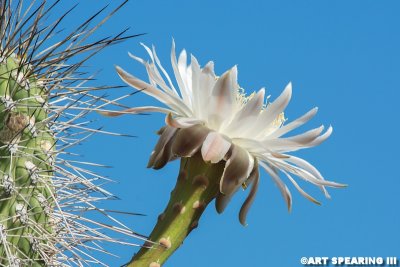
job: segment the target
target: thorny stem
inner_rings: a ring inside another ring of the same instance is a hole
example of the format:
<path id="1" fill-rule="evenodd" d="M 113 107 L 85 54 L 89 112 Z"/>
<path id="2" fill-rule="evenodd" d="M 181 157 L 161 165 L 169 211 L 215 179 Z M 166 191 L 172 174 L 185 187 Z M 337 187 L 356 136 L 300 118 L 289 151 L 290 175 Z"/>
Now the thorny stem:
<path id="1" fill-rule="evenodd" d="M 191 231 L 197 227 L 199 219 L 206 207 L 216 196 L 219 191 L 219 181 L 223 171 L 225 163 L 224 161 L 214 164 L 204 162 L 199 152 L 196 155 L 189 158 L 182 158 L 180 170 L 176 185 L 171 194 L 170 200 L 164 212 L 159 215 L 158 221 L 149 238 L 155 244 L 146 243 L 132 259 L 127 267 L 157 267 L 162 265 L 184 241 Z"/>
<path id="2" fill-rule="evenodd" d="M 116 197 L 102 188 L 103 183 L 111 180 L 93 172 L 92 167 L 101 167 L 101 165 L 72 159 L 76 154 L 70 150 L 95 133 L 103 133 L 113 135 L 122 135 L 94 128 L 87 116 L 91 112 L 111 106 L 122 106 L 117 102 L 133 93 L 128 94 L 113 100 L 97 94 L 102 90 L 122 87 L 113 85 L 101 86 L 90 84 L 96 77 L 84 64 L 92 57 L 107 47 L 133 37 L 126 34 L 126 29 L 114 35 L 97 38 L 98 28 L 126 4 L 128 0 L 121 0 L 114 9 L 107 14 L 106 7 L 77 23 L 77 27 L 64 29 L 76 5 L 70 8 L 60 6 L 72 1 L 22 0 L 0 0 L 0 266 L 85 266 L 97 264 L 103 266 L 108 266 L 96 255 L 101 253 L 113 255 L 101 246 L 103 242 L 110 242 L 114 244 L 137 245 L 129 240 L 118 238 L 120 234 L 124 236 L 145 239 L 117 220 L 110 214 L 119 212 L 96 207 L 101 200 L 117 199 Z M 90 215 L 93 211 L 104 216 L 105 221 L 96 220 Z M 55 21 L 49 20 L 55 16 Z"/>

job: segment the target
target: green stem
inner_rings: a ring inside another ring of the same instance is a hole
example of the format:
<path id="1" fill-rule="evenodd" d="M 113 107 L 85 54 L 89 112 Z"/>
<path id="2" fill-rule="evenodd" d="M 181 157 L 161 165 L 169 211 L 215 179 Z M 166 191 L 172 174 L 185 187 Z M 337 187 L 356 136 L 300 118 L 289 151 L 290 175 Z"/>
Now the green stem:
<path id="1" fill-rule="evenodd" d="M 192 230 L 197 227 L 199 219 L 206 207 L 216 196 L 219 191 L 219 181 L 224 168 L 224 162 L 213 164 L 204 162 L 200 154 L 198 153 L 192 157 L 182 159 L 181 164 L 180 171 L 175 188 L 171 193 L 171 197 L 167 206 L 163 213 L 158 217 L 158 221 L 149 238 L 153 243 L 146 243 L 132 259 L 128 266 L 131 267 L 157 267 L 164 263 L 182 243 Z"/>

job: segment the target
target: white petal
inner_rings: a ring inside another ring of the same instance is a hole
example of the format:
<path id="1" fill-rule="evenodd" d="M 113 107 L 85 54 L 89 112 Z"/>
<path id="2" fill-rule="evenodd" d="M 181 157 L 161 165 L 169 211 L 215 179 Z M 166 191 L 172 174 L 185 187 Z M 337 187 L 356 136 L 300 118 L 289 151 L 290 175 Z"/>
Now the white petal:
<path id="1" fill-rule="evenodd" d="M 142 43 L 139 44 L 142 45 L 145 49 L 150 57 L 152 61 L 153 63 L 154 61 L 154 59 L 153 54 L 150 48 L 144 44 Z"/>
<path id="2" fill-rule="evenodd" d="M 217 81 L 212 91 L 210 101 L 209 108 L 208 123 L 212 129 L 218 130 L 222 123 L 226 120 L 232 116 L 232 110 L 237 92 L 237 85 L 233 82 L 237 76 L 237 70 L 236 66 L 224 73 Z"/>
<path id="3" fill-rule="evenodd" d="M 153 51 L 154 59 L 156 63 L 159 67 L 166 78 L 168 82 L 170 87 L 177 96 L 178 94 L 172 82 L 170 77 L 162 65 L 156 53 L 155 47 L 153 45 Z"/>
<path id="4" fill-rule="evenodd" d="M 318 170 L 310 163 L 305 160 L 294 156 L 290 156 L 289 158 L 285 159 L 285 161 L 290 162 L 306 170 L 312 174 L 312 175 L 318 179 L 322 180 L 326 180 L 324 178 Z M 326 187 L 320 186 L 320 188 L 324 193 L 327 198 L 330 198 L 330 196 L 325 188 Z"/>
<path id="5" fill-rule="evenodd" d="M 192 110 L 183 102 L 179 95 L 175 92 L 166 84 L 158 70 L 154 64 L 155 63 L 149 64 L 146 63 L 145 66 L 149 76 L 149 78 L 155 85 L 159 85 L 164 92 L 175 102 L 173 103 L 179 103 L 178 107 L 180 112 L 185 115 L 188 116 L 192 116 L 193 114 Z"/>
<path id="6" fill-rule="evenodd" d="M 204 74 L 205 73 L 206 73 L 210 75 L 215 78 L 216 78 L 216 76 L 214 72 L 214 63 L 213 61 L 209 61 L 204 67 L 202 70 Z"/>
<path id="7" fill-rule="evenodd" d="M 268 173 L 271 177 L 278 187 L 287 205 L 289 211 L 291 211 L 292 203 L 292 197 L 290 192 L 286 185 L 282 182 L 277 173 L 266 164 L 262 162 L 259 162 L 259 165 L 263 167 Z"/>
<path id="8" fill-rule="evenodd" d="M 206 65 L 201 71 L 199 83 L 199 87 L 198 94 L 199 104 L 198 102 L 199 107 L 196 111 L 198 118 L 202 119 L 206 121 L 208 118 L 208 110 L 209 102 L 212 90 L 214 87 L 217 79 L 214 73 L 213 68 L 213 62 L 209 61 Z"/>
<path id="9" fill-rule="evenodd" d="M 200 83 L 200 79 L 201 71 L 200 66 L 196 58 L 192 55 L 191 58 L 191 78 L 192 98 L 192 109 L 194 114 L 198 117 L 199 111 L 200 110 L 205 108 L 206 107 L 202 106 L 201 99 L 201 91 L 203 88 L 202 89 Z"/>
<path id="10" fill-rule="evenodd" d="M 252 124 L 255 119 L 260 113 L 262 109 L 264 101 L 265 89 L 263 88 L 258 91 L 256 95 L 247 102 L 235 115 L 233 119 L 228 126 L 224 129 L 222 131 L 231 137 L 239 135 L 240 136 L 244 129 L 251 127 L 249 124 Z"/>
<path id="11" fill-rule="evenodd" d="M 205 140 L 201 149 L 202 156 L 204 161 L 211 161 L 211 163 L 217 163 L 222 160 L 228 151 L 231 145 L 231 143 L 223 137 L 223 136 L 216 132 L 210 132 L 207 136 Z"/>
<path id="12" fill-rule="evenodd" d="M 135 60 L 144 65 L 146 65 L 147 62 L 141 58 L 136 56 L 129 52 L 128 51 L 128 56 Z"/>
<path id="13" fill-rule="evenodd" d="M 309 200 L 314 203 L 318 205 L 321 205 L 321 203 L 314 198 L 303 190 L 291 176 L 291 175 L 284 171 L 283 172 L 289 179 L 295 187 L 300 193 L 302 195 Z"/>
<path id="14" fill-rule="evenodd" d="M 189 79 L 188 78 L 188 72 L 187 74 L 188 69 L 187 62 L 187 54 L 185 49 L 183 49 L 180 54 L 178 60 L 178 68 L 180 75 L 181 76 L 187 92 L 189 99 L 191 96 L 192 91 L 191 88 L 191 83 L 189 83 L 187 82 L 191 80 Z"/>
<path id="15" fill-rule="evenodd" d="M 201 124 L 203 122 L 197 119 L 183 117 L 179 117 L 173 118 L 170 112 L 166 117 L 165 120 L 166 124 L 172 127 L 177 128 L 187 128 L 197 124 Z"/>
<path id="16" fill-rule="evenodd" d="M 322 125 L 321 127 L 316 128 L 295 136 L 286 138 L 278 138 L 270 140 L 266 140 L 262 141 L 263 146 L 268 148 L 272 151 L 278 152 L 278 153 L 295 151 L 306 148 L 312 147 L 318 145 L 328 138 L 332 131 L 331 126 L 323 135 L 319 136 L 319 135 L 323 129 Z"/>
<path id="17" fill-rule="evenodd" d="M 233 138 L 231 139 L 232 143 L 233 143 L 245 149 L 250 153 L 257 153 L 261 154 L 273 152 L 266 147 L 260 142 L 256 140 L 249 138 Z"/>
<path id="18" fill-rule="evenodd" d="M 150 56 L 151 60 L 152 60 L 152 64 L 150 64 L 144 60 L 128 52 L 128 55 L 133 59 L 144 65 L 146 68 L 149 78 L 153 85 L 157 84 L 160 85 L 163 90 L 174 97 L 179 97 L 179 96 L 174 87 L 169 76 L 165 70 L 162 66 L 156 54 L 156 52 L 154 46 L 152 51 L 145 45 L 141 43 L 141 44 L 146 50 Z M 169 86 L 166 84 L 158 69 L 155 64 L 155 62 L 156 62 L 163 72 L 164 75 L 167 79 L 169 83 Z"/>
<path id="19" fill-rule="evenodd" d="M 294 136 L 289 137 L 283 139 L 285 140 L 301 144 L 302 145 L 307 145 L 318 137 L 324 129 L 324 127 L 322 124 L 320 127 L 312 129 L 301 134 Z"/>
<path id="20" fill-rule="evenodd" d="M 310 142 L 312 143 L 308 146 L 311 147 L 317 146 L 323 142 L 328 138 L 329 138 L 333 131 L 333 129 L 331 125 L 324 134 L 318 137 L 312 142 Z"/>
<path id="21" fill-rule="evenodd" d="M 188 115 L 185 110 L 187 108 L 185 104 L 179 99 L 174 98 L 151 85 L 139 79 L 128 73 L 118 66 L 116 68 L 118 74 L 124 82 L 137 89 L 155 98 L 159 101 L 170 107 L 172 109 L 184 115 Z"/>
<path id="22" fill-rule="evenodd" d="M 125 71 L 120 67 L 116 65 L 116 69 L 118 74 L 122 80 L 131 86 L 139 90 L 141 90 L 145 93 L 155 98 L 161 102 L 167 105 L 171 104 L 172 101 L 168 95 L 149 84 L 130 74 Z"/>
<path id="23" fill-rule="evenodd" d="M 289 83 L 279 97 L 275 101 L 268 105 L 266 109 L 260 114 L 257 120 L 254 124 L 255 126 L 252 128 L 250 128 L 250 132 L 256 134 L 255 138 L 261 138 L 265 137 L 265 132 L 270 128 L 272 124 L 278 116 L 280 114 L 281 114 L 288 104 L 291 98 L 292 92 L 292 87 L 291 83 Z"/>
<path id="24" fill-rule="evenodd" d="M 276 138 L 281 136 L 301 126 L 307 122 L 315 116 L 318 110 L 318 108 L 314 108 L 312 109 L 302 116 L 291 122 L 281 127 L 271 134 L 270 134 L 269 138 Z"/>
<path id="25" fill-rule="evenodd" d="M 290 164 L 283 160 L 274 158 L 268 158 L 267 160 L 275 165 L 280 169 L 282 169 L 294 174 L 299 177 L 304 179 L 304 180 L 316 185 L 326 186 L 339 188 L 344 187 L 348 186 L 347 185 L 329 181 L 323 180 L 321 180 L 317 178 L 312 174 L 308 171 L 306 170 Z"/>
<path id="26" fill-rule="evenodd" d="M 145 66 L 150 80 L 155 86 L 158 85 L 160 86 L 162 90 L 172 98 L 177 99 L 181 98 L 180 97 L 177 93 L 166 84 L 160 73 L 154 63 L 148 64 L 150 63 L 145 63 Z"/>
<path id="27" fill-rule="evenodd" d="M 151 74 L 153 71 L 149 65 L 149 63 L 141 58 L 138 57 L 134 55 L 129 52 L 128 51 L 128 55 L 133 59 L 144 65 L 146 69 L 148 76 L 150 82 L 152 86 L 157 87 L 157 83 L 153 78 L 152 76 L 156 76 L 156 74 Z"/>
<path id="28" fill-rule="evenodd" d="M 185 104 L 189 107 L 191 107 L 191 102 L 190 95 L 186 86 L 183 80 L 187 78 L 186 77 L 184 78 L 181 76 L 178 65 L 176 57 L 175 48 L 175 43 L 173 40 L 172 44 L 171 55 L 171 62 L 176 79 L 181 92 L 182 98 Z"/>
<path id="29" fill-rule="evenodd" d="M 109 111 L 105 110 L 97 111 L 101 114 L 105 116 L 112 117 L 114 117 L 126 114 L 138 114 L 148 112 L 155 112 L 169 114 L 171 113 L 176 114 L 175 111 L 173 111 L 169 109 L 159 107 L 149 106 L 142 106 L 144 107 L 131 108 L 119 111 Z"/>

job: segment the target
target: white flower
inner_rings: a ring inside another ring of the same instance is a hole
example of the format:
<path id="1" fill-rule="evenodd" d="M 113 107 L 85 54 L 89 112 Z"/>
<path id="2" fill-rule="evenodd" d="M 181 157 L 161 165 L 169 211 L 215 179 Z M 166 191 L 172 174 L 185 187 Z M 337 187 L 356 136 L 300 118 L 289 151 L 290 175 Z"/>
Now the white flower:
<path id="1" fill-rule="evenodd" d="M 146 106 L 133 108 L 122 111 L 102 113 L 109 116 L 116 116 L 128 113 L 159 112 L 167 114 L 166 125 L 160 132 L 160 138 L 149 160 L 149 167 L 160 169 L 169 161 L 177 157 L 190 157 L 200 150 L 204 161 L 215 163 L 226 160 L 225 168 L 220 181 L 220 192 L 216 200 L 217 211 L 222 212 L 232 196 L 240 187 L 252 184 L 252 188 L 248 197 L 242 207 L 239 217 L 243 225 L 247 212 L 254 198 L 258 186 L 260 165 L 271 176 L 283 195 L 289 210 L 291 209 L 292 199 L 290 192 L 278 175 L 278 171 L 283 172 L 301 194 L 313 202 L 319 204 L 315 199 L 302 190 L 292 176 L 297 176 L 317 186 L 329 197 L 325 187 L 343 187 L 344 185 L 325 180 L 316 168 L 305 160 L 285 153 L 319 145 L 331 135 L 333 127 L 329 127 L 323 134 L 324 126 L 319 127 L 298 135 L 286 137 L 286 134 L 310 120 L 318 112 L 316 107 L 299 118 L 285 125 L 283 112 L 290 100 L 292 93 L 292 84 L 288 84 L 280 96 L 273 103 L 265 103 L 265 92 L 264 88 L 246 98 L 237 82 L 237 67 L 235 66 L 219 77 L 214 74 L 214 64 L 211 60 L 202 69 L 195 57 L 191 55 L 191 63 L 187 66 L 187 54 L 184 49 L 176 60 L 174 42 L 171 53 L 171 62 L 178 88 L 161 64 L 154 49 L 144 46 L 150 57 L 151 63 L 130 54 L 131 57 L 145 66 L 149 77 L 149 84 L 117 67 L 117 72 L 126 83 L 161 102 L 164 107 Z"/>

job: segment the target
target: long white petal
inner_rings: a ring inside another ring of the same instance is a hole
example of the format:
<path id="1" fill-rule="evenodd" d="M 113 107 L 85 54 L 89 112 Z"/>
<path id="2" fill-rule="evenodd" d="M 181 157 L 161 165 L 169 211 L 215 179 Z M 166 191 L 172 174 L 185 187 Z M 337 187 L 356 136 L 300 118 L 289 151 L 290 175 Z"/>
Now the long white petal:
<path id="1" fill-rule="evenodd" d="M 324 127 L 322 124 L 321 126 L 310 130 L 298 135 L 289 137 L 283 139 L 292 142 L 298 143 L 302 145 L 306 145 L 313 141 L 314 140 L 321 134 L 324 129 Z"/>
<path id="2" fill-rule="evenodd" d="M 333 131 L 333 127 L 331 126 L 329 126 L 329 127 L 325 133 L 318 137 L 311 143 L 309 147 L 312 147 L 317 146 L 323 142 L 328 138 L 329 138 Z"/>
<path id="3" fill-rule="evenodd" d="M 169 81 L 170 85 L 170 86 L 167 85 L 158 70 L 154 62 L 150 64 L 142 59 L 128 52 L 128 55 L 133 59 L 144 65 L 147 71 L 149 79 L 155 88 L 158 84 L 162 89 L 163 91 L 173 99 L 179 99 L 180 97 L 173 86 L 168 75 L 165 71 L 164 75 L 166 75 Z M 190 108 L 186 107 L 185 106 L 184 110 L 187 115 L 191 114 Z M 155 53 L 155 50 L 153 50 L 154 54 L 154 58 L 158 63 L 162 67 Z M 184 102 L 182 101 L 178 101 L 182 103 Z M 173 89 L 170 88 L 171 85 Z"/>
<path id="4" fill-rule="evenodd" d="M 154 57 L 154 59 L 156 63 L 161 70 L 167 80 L 169 84 L 169 86 L 176 95 L 179 95 L 177 91 L 174 86 L 170 77 L 162 65 L 156 53 L 155 47 L 153 45 L 152 49 Z"/>
<path id="5" fill-rule="evenodd" d="M 265 132 L 270 128 L 272 124 L 278 116 L 278 115 L 282 113 L 288 104 L 291 98 L 292 92 L 292 87 L 291 83 L 289 83 L 279 97 L 275 101 L 268 105 L 266 109 L 261 113 L 256 121 L 255 120 L 254 126 L 249 129 L 249 131 L 255 134 L 254 138 L 261 139 L 265 136 Z"/>
<path id="6" fill-rule="evenodd" d="M 175 47 L 175 43 L 176 42 L 172 41 L 171 58 L 171 66 L 172 64 L 174 74 L 176 79 L 184 102 L 187 106 L 191 107 L 191 101 L 188 89 L 183 81 L 184 80 L 180 73 L 176 56 Z"/>
<path id="7" fill-rule="evenodd" d="M 171 113 L 176 114 L 176 112 L 172 110 L 164 108 L 152 106 L 145 106 L 141 107 L 131 108 L 119 111 L 109 111 L 105 110 L 97 111 L 101 114 L 109 117 L 113 117 L 122 115 L 127 114 L 137 114 L 149 112 L 156 112 L 160 113 L 171 114 Z"/>
<path id="8" fill-rule="evenodd" d="M 301 158 L 293 156 L 288 157 L 290 158 L 285 159 L 285 161 L 292 163 L 306 170 L 316 177 L 316 178 L 321 180 L 325 180 L 324 178 L 318 170 L 319 169 L 315 168 L 312 164 L 305 160 Z M 330 196 L 325 187 L 321 186 L 320 188 L 324 193 L 327 198 L 330 198 Z"/>
<path id="9" fill-rule="evenodd" d="M 152 61 L 153 63 L 154 61 L 154 59 L 153 54 L 150 48 L 143 43 L 140 43 L 140 45 L 142 45 L 145 49 Z"/>
<path id="10" fill-rule="evenodd" d="M 319 136 L 319 135 L 323 129 L 322 125 L 321 127 L 316 128 L 295 136 L 286 138 L 277 138 L 270 140 L 265 140 L 261 142 L 265 148 L 267 146 L 270 150 L 275 151 L 280 153 L 285 152 L 290 152 L 295 151 L 306 148 L 313 147 L 318 145 L 327 139 L 330 135 L 332 131 L 331 127 L 323 134 Z"/>
<path id="11" fill-rule="evenodd" d="M 274 152 L 269 149 L 269 148 L 264 146 L 263 143 L 260 142 L 256 140 L 249 138 L 233 138 L 231 139 L 232 143 L 233 143 L 240 146 L 244 148 L 251 153 L 256 154 L 261 154 Z"/>
<path id="12" fill-rule="evenodd" d="M 217 78 L 214 72 L 214 66 L 213 62 L 209 61 L 201 71 L 200 77 L 200 81 L 198 93 L 199 101 L 199 107 L 201 107 L 197 109 L 197 114 L 200 119 L 207 120 L 208 118 L 208 108 L 212 90 L 214 88 Z"/>
<path id="13" fill-rule="evenodd" d="M 178 107 L 179 107 L 181 112 L 187 116 L 192 116 L 193 114 L 192 110 L 183 102 L 179 95 L 174 92 L 165 82 L 158 71 L 154 64 L 154 63 L 150 64 L 145 64 L 146 69 L 148 73 L 150 80 L 154 81 L 156 85 L 159 85 L 164 92 L 172 99 L 174 100 L 174 102 L 179 104 Z"/>
<path id="14" fill-rule="evenodd" d="M 169 106 L 172 104 L 173 105 L 171 98 L 168 95 L 149 84 L 130 74 L 117 65 L 116 68 L 118 74 L 122 80 L 131 86 L 139 90 L 141 90 L 145 93 L 155 98 L 159 101 Z"/>
<path id="15" fill-rule="evenodd" d="M 217 81 L 212 91 L 209 107 L 208 120 L 209 126 L 213 129 L 218 130 L 222 123 L 226 120 L 232 116 L 232 107 L 233 107 L 237 91 L 235 90 L 237 85 L 233 84 L 234 76 L 237 76 L 237 70 L 236 66 L 224 73 Z"/>
<path id="16" fill-rule="evenodd" d="M 191 85 L 192 91 L 192 108 L 193 112 L 197 117 L 200 112 L 200 110 L 205 108 L 206 107 L 200 105 L 203 103 L 201 101 L 201 90 L 204 88 L 201 88 L 200 79 L 201 71 L 200 66 L 196 58 L 192 55 L 191 56 L 191 81 L 192 87 Z"/>
<path id="17" fill-rule="evenodd" d="M 185 85 L 186 91 L 189 99 L 190 98 L 192 93 L 190 80 L 188 77 L 188 73 L 187 58 L 187 54 L 185 49 L 183 49 L 179 55 L 178 60 L 178 68 L 180 75 L 182 78 L 183 82 Z M 189 80 L 189 84 L 188 82 Z"/>
<path id="18" fill-rule="evenodd" d="M 289 211 L 291 211 L 292 205 L 292 197 L 290 192 L 286 185 L 283 183 L 277 173 L 273 170 L 266 164 L 262 162 L 259 162 L 259 165 L 263 167 L 271 177 L 278 187 L 287 205 Z"/>
<path id="19" fill-rule="evenodd" d="M 129 52 L 128 53 L 129 57 L 137 61 L 145 66 L 147 71 L 149 75 L 150 80 L 154 79 L 152 77 L 155 77 L 159 80 L 158 84 L 163 87 L 164 90 L 173 92 L 174 96 L 179 96 L 175 89 L 169 76 L 161 64 L 157 56 L 154 46 L 152 52 L 149 47 L 148 47 L 142 43 L 140 44 L 145 48 L 149 55 L 152 61 L 152 64 L 150 64 L 141 58 L 136 56 Z M 157 64 L 160 68 L 167 79 L 169 83 L 169 87 L 164 81 L 164 80 L 155 64 Z M 150 76 L 150 70 L 153 74 Z"/>
<path id="20" fill-rule="evenodd" d="M 222 160 L 228 151 L 231 146 L 231 143 L 223 137 L 223 136 L 216 132 L 210 132 L 207 136 L 203 143 L 203 145 L 201 149 L 202 156 L 204 161 L 209 161 L 212 163 L 217 163 Z"/>
<path id="21" fill-rule="evenodd" d="M 317 178 L 312 174 L 308 171 L 306 170 L 290 164 L 283 160 L 274 158 L 276 159 L 269 158 L 268 161 L 273 163 L 280 169 L 282 169 L 294 174 L 299 177 L 304 179 L 304 180 L 316 185 L 326 186 L 339 188 L 344 187 L 348 186 L 347 185 L 329 181 L 323 180 L 321 180 Z"/>
<path id="22" fill-rule="evenodd" d="M 307 122 L 315 116 L 319 108 L 315 107 L 302 116 L 291 122 L 281 127 L 269 135 L 269 138 L 277 138 L 301 126 Z"/>
<path id="23" fill-rule="evenodd" d="M 145 60 L 141 58 L 136 56 L 133 54 L 129 52 L 128 51 L 128 56 L 135 60 L 144 65 L 146 65 L 146 61 Z"/>
<path id="24" fill-rule="evenodd" d="M 197 119 L 183 117 L 179 117 L 173 118 L 170 112 L 166 117 L 165 120 L 166 124 L 172 127 L 177 128 L 187 128 L 197 124 L 201 124 L 203 122 Z"/>
<path id="25" fill-rule="evenodd" d="M 252 98 L 235 114 L 233 119 L 225 129 L 222 129 L 222 131 L 232 137 L 236 136 L 240 136 L 244 129 L 248 128 L 253 121 L 257 118 L 261 111 L 263 106 L 265 93 L 265 89 L 263 88 L 258 91 L 256 95 Z"/>
<path id="26" fill-rule="evenodd" d="M 321 203 L 314 198 L 303 190 L 298 184 L 292 177 L 290 174 L 285 171 L 282 172 L 289 178 L 289 179 L 295 187 L 300 193 L 302 195 L 309 200 L 314 203 L 318 205 L 321 205 Z"/>
<path id="27" fill-rule="evenodd" d="M 149 84 L 139 79 L 128 73 L 118 66 L 116 66 L 117 73 L 121 78 L 122 80 L 131 86 L 155 98 L 159 101 L 170 107 L 170 108 L 183 115 L 187 114 L 185 111 L 186 107 L 180 99 L 175 99 L 171 97 L 171 96 Z"/>

